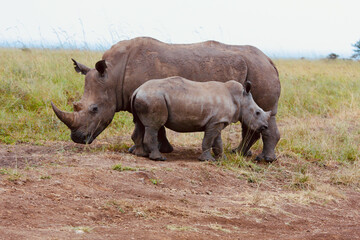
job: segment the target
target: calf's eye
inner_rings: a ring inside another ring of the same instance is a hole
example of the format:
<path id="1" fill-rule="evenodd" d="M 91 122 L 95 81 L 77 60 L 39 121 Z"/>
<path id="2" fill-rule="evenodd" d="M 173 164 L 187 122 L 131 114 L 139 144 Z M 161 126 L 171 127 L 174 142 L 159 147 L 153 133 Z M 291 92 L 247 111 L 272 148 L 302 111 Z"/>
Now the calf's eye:
<path id="1" fill-rule="evenodd" d="M 98 106 L 94 104 L 95 105 L 91 105 L 90 107 L 90 111 L 93 113 L 97 113 L 98 111 Z"/>

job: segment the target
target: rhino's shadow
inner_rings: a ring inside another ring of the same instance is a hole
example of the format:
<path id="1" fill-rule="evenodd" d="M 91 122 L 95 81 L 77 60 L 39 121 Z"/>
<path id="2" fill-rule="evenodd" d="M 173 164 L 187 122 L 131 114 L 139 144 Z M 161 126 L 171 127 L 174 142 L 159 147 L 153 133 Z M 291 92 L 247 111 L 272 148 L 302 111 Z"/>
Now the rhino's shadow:
<path id="1" fill-rule="evenodd" d="M 167 159 L 165 160 L 170 162 L 174 161 L 182 161 L 197 162 L 199 161 L 198 158 L 201 154 L 202 152 L 200 148 L 182 147 L 175 146 L 174 149 L 174 151 L 170 153 L 163 153 L 163 154 Z"/>

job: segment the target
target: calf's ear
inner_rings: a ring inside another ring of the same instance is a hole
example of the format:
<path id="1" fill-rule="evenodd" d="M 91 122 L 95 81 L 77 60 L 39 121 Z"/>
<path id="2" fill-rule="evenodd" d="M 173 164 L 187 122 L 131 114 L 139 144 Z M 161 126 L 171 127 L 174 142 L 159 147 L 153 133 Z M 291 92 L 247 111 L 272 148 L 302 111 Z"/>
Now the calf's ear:
<path id="1" fill-rule="evenodd" d="M 249 93 L 251 89 L 251 82 L 247 81 L 245 81 L 244 85 L 246 93 Z"/>
<path id="2" fill-rule="evenodd" d="M 105 71 L 107 67 L 105 60 L 102 60 L 98 61 L 95 65 L 96 70 L 100 73 L 101 76 L 103 76 Z"/>
<path id="3" fill-rule="evenodd" d="M 267 120 L 268 121 L 270 119 L 271 115 L 271 111 L 266 111 L 268 112 L 265 112 Z"/>
<path id="4" fill-rule="evenodd" d="M 73 59 L 72 60 L 74 64 L 74 67 L 75 71 L 84 75 L 88 74 L 86 73 L 90 71 L 90 68 L 80 63 L 79 63 Z"/>

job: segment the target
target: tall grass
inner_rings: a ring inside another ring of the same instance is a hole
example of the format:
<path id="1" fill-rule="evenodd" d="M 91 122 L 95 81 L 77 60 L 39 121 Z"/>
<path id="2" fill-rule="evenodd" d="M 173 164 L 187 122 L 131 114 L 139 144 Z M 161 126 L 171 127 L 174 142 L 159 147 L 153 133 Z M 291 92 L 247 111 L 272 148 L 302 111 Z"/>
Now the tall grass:
<path id="1" fill-rule="evenodd" d="M 358 111 L 360 104 L 360 66 L 359 62 L 342 60 L 315 60 L 311 61 L 305 60 L 277 60 L 276 64 L 279 70 L 282 87 L 281 100 L 279 106 L 278 118 L 289 117 L 294 117 L 301 118 L 311 116 L 317 116 L 326 117 L 333 116 L 345 111 Z"/>
<path id="2" fill-rule="evenodd" d="M 276 60 L 282 86 L 282 91 L 279 104 L 278 123 L 282 137 L 276 149 L 279 157 L 284 156 L 297 159 L 327 163 L 332 161 L 349 162 L 359 161 L 360 151 L 359 147 L 360 137 L 360 62 L 337 60 L 333 61 L 323 60 Z M 101 58 L 102 52 L 63 50 L 36 50 L 24 51 L 17 49 L 0 49 L 0 142 L 8 144 L 22 142 L 40 143 L 44 141 L 54 140 L 69 141 L 69 129 L 57 119 L 50 106 L 50 101 L 54 101 L 63 110 L 72 111 L 72 102 L 79 100 L 83 94 L 84 77 L 76 73 L 73 68 L 71 58 L 91 67 Z M 126 113 L 115 114 L 113 122 L 98 138 L 105 139 L 113 136 L 130 135 L 132 128 L 132 119 L 130 114 Z M 195 134 L 184 138 L 179 142 L 174 138 L 175 144 L 182 145 L 186 142 L 196 141 L 201 142 L 201 137 Z M 225 136 L 224 144 L 229 146 L 229 141 Z M 262 143 L 258 143 L 254 149 L 260 149 Z M 228 127 L 225 131 L 234 131 Z"/>
<path id="3" fill-rule="evenodd" d="M 318 60 L 314 61 L 300 60 L 277 60 L 276 64 L 280 73 L 280 77 L 282 86 L 282 94 L 280 99 L 278 117 L 282 136 L 277 149 L 284 154 L 300 157 L 312 161 L 354 161 L 359 160 L 360 152 L 360 77 L 360 62 L 339 60 L 335 61 L 331 60 Z"/>
<path id="4" fill-rule="evenodd" d="M 93 52 L 67 51 L 31 50 L 24 51 L 16 49 L 0 49 L 0 100 L 1 104 L 0 113 L 0 121 L 1 125 L 0 136 L 0 141 L 7 143 L 35 141 L 38 140 L 68 140 L 68 133 L 59 121 L 55 119 L 50 106 L 50 101 L 54 101 L 65 110 L 71 110 L 71 102 L 81 97 L 84 83 L 82 77 L 75 73 L 71 63 L 71 57 L 83 60 L 87 64 L 91 64 L 101 57 L 101 53 Z"/>

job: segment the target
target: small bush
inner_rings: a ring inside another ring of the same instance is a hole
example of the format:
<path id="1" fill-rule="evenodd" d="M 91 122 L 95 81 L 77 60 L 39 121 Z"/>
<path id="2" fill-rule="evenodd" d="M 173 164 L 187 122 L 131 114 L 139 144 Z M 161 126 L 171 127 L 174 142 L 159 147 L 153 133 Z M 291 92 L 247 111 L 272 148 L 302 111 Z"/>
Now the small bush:
<path id="1" fill-rule="evenodd" d="M 334 60 L 338 58 L 340 56 L 334 53 L 330 53 L 327 57 L 327 59 L 332 60 Z"/>

